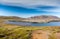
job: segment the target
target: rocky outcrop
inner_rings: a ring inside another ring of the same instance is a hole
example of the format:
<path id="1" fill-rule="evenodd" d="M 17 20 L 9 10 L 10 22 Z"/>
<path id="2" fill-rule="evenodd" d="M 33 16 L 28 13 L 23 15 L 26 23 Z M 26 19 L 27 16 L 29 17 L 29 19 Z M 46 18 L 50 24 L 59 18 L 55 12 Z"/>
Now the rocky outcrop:
<path id="1" fill-rule="evenodd" d="M 60 20 L 60 18 L 56 16 L 52 16 L 42 15 L 40 16 L 36 16 L 27 18 L 23 18 L 14 16 L 0 16 L 0 19 L 4 19 L 7 20 L 12 21 L 16 22 L 14 21 L 21 22 L 19 21 L 29 22 L 38 23 L 42 23 L 53 22 L 54 21 L 55 22 L 59 22 Z"/>
<path id="2" fill-rule="evenodd" d="M 60 18 L 56 16 L 51 16 L 43 15 L 41 16 L 36 16 L 27 18 L 24 20 L 23 21 L 31 22 L 35 22 L 42 23 L 54 21 L 60 21 Z"/>

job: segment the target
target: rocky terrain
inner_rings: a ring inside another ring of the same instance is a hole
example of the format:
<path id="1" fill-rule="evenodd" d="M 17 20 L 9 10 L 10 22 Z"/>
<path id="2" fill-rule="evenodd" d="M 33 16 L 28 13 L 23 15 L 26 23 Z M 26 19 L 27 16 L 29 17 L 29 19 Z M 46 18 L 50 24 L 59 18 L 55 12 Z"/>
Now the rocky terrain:
<path id="1" fill-rule="evenodd" d="M 40 22 L 41 20 L 41 23 L 43 19 L 44 21 L 43 22 L 47 21 L 46 20 L 50 21 L 49 20 L 53 21 L 51 20 L 55 21 L 53 20 L 57 21 L 55 20 L 59 21 L 60 19 L 60 18 L 59 18 L 55 16 L 40 16 L 36 17 L 36 16 L 28 18 L 23 18 L 12 16 L 7 17 L 5 16 L 0 16 L 0 39 L 60 39 L 60 26 L 43 26 L 45 27 L 41 26 L 23 26 L 10 24 L 4 24 L 3 22 L 7 20 L 8 20 L 12 21 L 10 20 L 15 21 L 24 21 L 29 20 L 26 22 Z M 35 21 L 30 21 L 30 20 L 34 20 Z"/>
<path id="2" fill-rule="evenodd" d="M 58 21 L 59 23 L 60 19 L 60 18 L 56 16 L 52 16 L 43 15 L 39 16 L 36 16 L 27 18 L 23 18 L 14 16 L 0 16 L 0 19 L 4 20 L 2 19 L 12 21 L 16 21 L 21 22 L 19 21 L 29 22 L 38 23 L 42 23 L 53 22 L 51 21 L 55 22 Z"/>
<path id="3" fill-rule="evenodd" d="M 56 16 L 52 16 L 43 15 L 39 16 L 30 17 L 24 20 L 24 21 L 31 22 L 39 22 L 37 23 L 45 22 L 43 23 L 47 22 L 56 21 L 60 21 L 60 18 Z"/>

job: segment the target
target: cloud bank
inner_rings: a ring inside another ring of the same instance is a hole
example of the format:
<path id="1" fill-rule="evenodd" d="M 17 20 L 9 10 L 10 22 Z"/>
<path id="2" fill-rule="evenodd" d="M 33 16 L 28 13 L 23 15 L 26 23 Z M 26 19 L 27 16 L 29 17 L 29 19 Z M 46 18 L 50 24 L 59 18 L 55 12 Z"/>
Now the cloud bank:
<path id="1" fill-rule="evenodd" d="M 43 12 L 48 13 L 60 13 L 60 0 L 0 0 L 0 5 L 4 5 L 5 9 L 7 5 L 11 6 L 8 8 L 11 8 L 12 10 L 11 5 L 12 7 L 15 6 L 17 8 L 12 8 L 16 10 L 17 9 L 18 9 L 17 12 L 21 12 L 25 13 L 22 11 L 25 11 L 27 13 L 31 12 L 29 13 L 36 13 L 34 12 L 39 13 L 39 12 L 43 13 L 41 12 L 45 13 Z M 5 5 L 6 5 L 6 6 L 5 7 Z M 19 11 L 19 10 L 20 10 L 21 11 Z"/>

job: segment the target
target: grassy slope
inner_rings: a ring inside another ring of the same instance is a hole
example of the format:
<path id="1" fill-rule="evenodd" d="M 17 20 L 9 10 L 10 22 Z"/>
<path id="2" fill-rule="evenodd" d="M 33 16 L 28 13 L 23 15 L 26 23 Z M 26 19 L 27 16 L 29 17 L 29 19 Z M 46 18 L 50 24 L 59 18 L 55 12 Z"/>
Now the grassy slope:
<path id="1" fill-rule="evenodd" d="M 60 29 L 60 27 L 54 26 L 56 27 L 45 27 L 47 26 L 44 27 L 40 26 L 42 27 L 37 26 L 39 27 L 33 26 L 29 26 L 25 27 L 27 26 L 23 26 L 11 25 L 8 24 L 6 25 L 7 24 L 3 25 L 0 27 L 0 39 L 30 39 L 32 37 L 30 36 L 32 31 L 35 30 L 41 30 L 50 31 L 52 35 L 51 35 L 49 39 L 55 39 L 54 34 L 55 33 L 59 31 Z"/>
<path id="2" fill-rule="evenodd" d="M 45 26 L 44 27 L 40 26 L 41 27 L 37 26 L 39 27 L 33 26 L 21 26 L 8 24 L 4 24 L 3 21 L 5 20 L 1 19 L 3 20 L 0 20 L 0 39 L 30 39 L 31 37 L 31 32 L 34 30 L 41 30 L 50 31 L 52 35 L 51 35 L 49 39 L 55 39 L 54 33 L 55 34 L 57 32 L 59 32 L 60 28 L 59 26 L 50 27 L 49 25 L 49 27 Z"/>

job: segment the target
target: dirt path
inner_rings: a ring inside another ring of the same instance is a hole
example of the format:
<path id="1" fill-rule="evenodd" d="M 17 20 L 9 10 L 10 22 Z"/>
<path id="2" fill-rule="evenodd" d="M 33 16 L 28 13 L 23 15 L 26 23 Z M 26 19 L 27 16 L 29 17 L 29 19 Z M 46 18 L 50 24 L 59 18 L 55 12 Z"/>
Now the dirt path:
<path id="1" fill-rule="evenodd" d="M 56 33 L 56 38 L 59 39 L 60 39 L 60 33 Z"/>
<path id="2" fill-rule="evenodd" d="M 47 31 L 39 30 L 35 30 L 37 31 L 33 31 L 32 34 L 32 39 L 48 39 L 49 38 L 48 34 L 49 36 L 49 32 Z"/>

